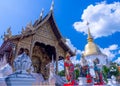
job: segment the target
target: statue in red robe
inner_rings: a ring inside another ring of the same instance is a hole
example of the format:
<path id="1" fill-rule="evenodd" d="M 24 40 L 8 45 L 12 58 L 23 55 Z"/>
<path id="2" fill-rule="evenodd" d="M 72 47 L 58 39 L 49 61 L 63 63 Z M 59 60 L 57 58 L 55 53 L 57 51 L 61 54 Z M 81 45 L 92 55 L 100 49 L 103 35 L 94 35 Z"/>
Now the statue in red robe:
<path id="1" fill-rule="evenodd" d="M 66 72 L 65 70 L 66 79 L 68 80 L 68 83 L 66 83 L 71 85 L 72 84 L 76 84 L 75 79 L 74 70 L 74 66 L 70 59 L 70 55 L 71 54 L 67 53 L 64 63 L 65 68 Z"/>

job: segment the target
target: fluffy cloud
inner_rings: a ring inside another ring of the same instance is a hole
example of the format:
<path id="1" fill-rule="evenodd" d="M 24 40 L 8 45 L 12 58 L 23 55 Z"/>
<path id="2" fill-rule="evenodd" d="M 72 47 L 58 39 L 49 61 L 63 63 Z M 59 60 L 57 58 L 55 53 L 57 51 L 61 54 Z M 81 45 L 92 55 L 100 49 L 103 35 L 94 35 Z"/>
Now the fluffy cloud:
<path id="1" fill-rule="evenodd" d="M 75 57 L 71 57 L 71 60 L 74 65 L 79 64 L 80 63 L 80 59 L 77 59 L 77 56 L 73 56 Z"/>
<path id="2" fill-rule="evenodd" d="M 108 56 L 108 59 L 111 60 L 116 57 L 117 53 L 118 54 L 117 50 L 118 52 L 118 45 L 116 44 L 112 44 L 114 45 L 111 45 L 107 48 L 100 48 L 100 49 L 102 52 L 103 53 Z"/>
<path id="3" fill-rule="evenodd" d="M 118 54 L 120 54 L 120 50 L 119 49 Z"/>
<path id="4" fill-rule="evenodd" d="M 73 52 L 76 50 L 76 46 L 75 48 L 74 46 L 71 42 L 70 39 L 66 39 L 66 43 Z"/>
<path id="5" fill-rule="evenodd" d="M 66 43 L 73 52 L 77 51 L 76 52 L 76 54 L 81 54 L 82 52 L 83 51 L 79 50 L 72 44 L 70 39 L 66 39 Z"/>
<path id="6" fill-rule="evenodd" d="M 87 33 L 87 29 L 86 22 L 88 21 L 90 23 L 89 26 L 91 30 L 92 35 L 96 38 L 104 36 L 107 36 L 112 34 L 116 32 L 120 32 L 120 28 L 119 30 L 120 24 L 119 25 L 120 21 L 120 15 L 119 17 L 120 9 L 120 3 L 118 2 L 113 3 L 111 4 L 107 4 L 104 2 L 100 3 L 99 3 L 95 5 L 89 5 L 84 11 L 81 18 L 83 20 L 81 21 L 75 22 L 73 25 L 76 30 L 85 34 Z"/>
<path id="7" fill-rule="evenodd" d="M 112 44 L 114 45 L 109 46 L 109 50 L 114 50 L 118 49 L 118 45 L 116 44 Z"/>
<path id="8" fill-rule="evenodd" d="M 119 64 L 120 64 L 120 57 L 118 57 L 118 59 L 113 62 L 115 62 Z"/>

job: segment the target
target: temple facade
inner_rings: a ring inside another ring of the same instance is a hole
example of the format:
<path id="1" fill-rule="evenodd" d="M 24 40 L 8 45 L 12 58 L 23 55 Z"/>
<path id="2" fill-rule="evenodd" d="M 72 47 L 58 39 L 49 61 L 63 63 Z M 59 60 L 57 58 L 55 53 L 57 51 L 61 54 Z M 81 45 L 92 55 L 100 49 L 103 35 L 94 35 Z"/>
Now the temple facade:
<path id="1" fill-rule="evenodd" d="M 46 65 L 52 61 L 52 56 L 56 63 L 56 74 L 58 70 L 58 60 L 64 59 L 66 52 L 69 52 L 71 56 L 73 56 L 75 55 L 65 43 L 65 39 L 62 36 L 58 28 L 54 18 L 53 8 L 51 8 L 50 12 L 43 18 L 42 19 L 43 14 L 43 10 L 42 13 L 41 11 L 40 18 L 37 19 L 34 24 L 30 23 L 24 28 L 22 28 L 21 34 L 16 35 L 12 35 L 11 29 L 9 28 L 8 27 L 7 33 L 4 34 L 4 41 L 0 49 L 0 55 L 2 56 L 4 52 L 7 52 L 8 54 L 8 61 L 12 66 L 13 61 L 17 56 L 20 49 L 21 48 L 23 48 L 27 50 L 27 53 L 30 57 L 32 61 L 32 63 L 34 70 L 35 73 L 41 73 L 45 79 L 48 79 L 49 71 L 50 70 L 46 68 Z"/>

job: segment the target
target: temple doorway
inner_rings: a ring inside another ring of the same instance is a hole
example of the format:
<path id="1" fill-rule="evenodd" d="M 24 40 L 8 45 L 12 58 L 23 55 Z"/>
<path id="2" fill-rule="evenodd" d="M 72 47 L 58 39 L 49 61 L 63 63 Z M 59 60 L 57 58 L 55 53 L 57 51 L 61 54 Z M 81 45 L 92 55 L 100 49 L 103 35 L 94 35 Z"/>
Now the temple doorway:
<path id="1" fill-rule="evenodd" d="M 46 65 L 52 61 L 52 56 L 55 61 L 56 59 L 56 52 L 55 47 L 50 45 L 46 45 L 43 43 L 36 42 L 34 45 L 32 53 L 32 64 L 33 62 L 34 72 L 37 73 L 41 73 L 43 75 L 44 79 L 48 79 L 49 75 L 49 68 L 46 67 Z"/>

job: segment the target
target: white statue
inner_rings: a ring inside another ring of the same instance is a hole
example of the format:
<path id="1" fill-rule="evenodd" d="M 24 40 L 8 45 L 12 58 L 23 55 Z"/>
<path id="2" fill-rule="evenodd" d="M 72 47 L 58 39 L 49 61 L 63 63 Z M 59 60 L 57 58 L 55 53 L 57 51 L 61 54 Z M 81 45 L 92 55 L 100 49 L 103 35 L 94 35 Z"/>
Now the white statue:
<path id="1" fill-rule="evenodd" d="M 88 61 L 90 73 L 93 78 L 95 78 L 96 77 L 94 69 L 94 64 L 92 60 L 90 58 Z"/>
<path id="2" fill-rule="evenodd" d="M 83 67 L 88 65 L 87 62 L 87 61 L 84 56 L 83 53 L 80 61 L 80 65 Z"/>
<path id="3" fill-rule="evenodd" d="M 113 85 L 114 84 L 118 83 L 116 82 L 116 78 L 113 74 L 111 77 Z"/>
<path id="4" fill-rule="evenodd" d="M 47 65 L 46 67 L 49 67 L 50 71 L 49 79 L 49 83 L 52 85 L 55 85 L 55 80 L 56 82 L 55 78 L 55 74 L 54 65 L 54 60 L 52 55 L 52 62 Z"/>
<path id="5" fill-rule="evenodd" d="M 27 55 L 26 54 L 25 52 L 23 53 L 17 56 L 19 57 L 15 58 L 14 63 L 14 65 L 15 71 L 21 73 L 19 72 L 26 73 L 27 73 L 27 69 L 28 71 L 31 67 L 32 62 L 29 56 Z"/>

